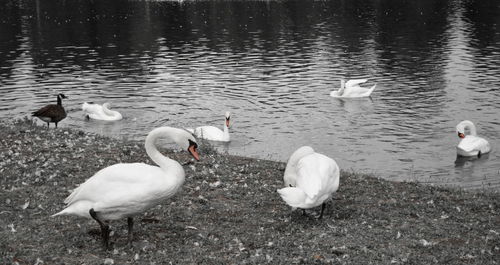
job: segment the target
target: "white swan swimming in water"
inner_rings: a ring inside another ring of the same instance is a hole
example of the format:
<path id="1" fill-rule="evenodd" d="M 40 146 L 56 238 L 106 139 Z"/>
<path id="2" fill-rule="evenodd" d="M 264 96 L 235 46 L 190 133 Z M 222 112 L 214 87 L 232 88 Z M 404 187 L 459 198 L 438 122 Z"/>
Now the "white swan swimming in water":
<path id="1" fill-rule="evenodd" d="M 336 192 L 339 186 L 340 171 L 336 162 L 332 159 L 324 155 L 317 153 L 309 146 L 303 146 L 296 150 L 290 157 L 287 163 L 284 175 L 284 180 L 285 188 L 279 189 L 277 191 L 285 202 L 293 208 L 307 209 L 322 205 L 321 212 L 319 218 L 322 218 L 325 206 L 325 202 L 332 197 L 333 193 Z"/>
<path id="2" fill-rule="evenodd" d="M 122 116 L 118 111 L 110 110 L 110 105 L 109 103 L 105 103 L 102 105 L 91 103 L 84 102 L 82 105 L 82 110 L 84 111 L 88 118 L 95 119 L 95 120 L 114 121 L 121 120 Z"/>
<path id="3" fill-rule="evenodd" d="M 191 154 L 195 159 L 199 160 L 195 138 L 189 133 L 184 130 L 170 127 L 160 127 L 151 131 L 146 138 L 145 143 L 146 153 L 158 166 L 141 163 L 121 163 L 112 165 L 99 171 L 73 191 L 64 201 L 68 205 L 65 209 L 53 215 L 74 215 L 88 218 L 92 218 L 98 222 L 101 228 L 103 243 L 104 248 L 108 248 L 109 242 L 109 227 L 105 221 L 128 218 L 129 245 L 132 239 L 133 216 L 140 214 L 152 207 L 156 206 L 175 194 L 184 183 L 185 175 L 183 167 L 176 161 L 162 155 L 155 146 L 155 141 L 159 138 L 166 138 L 176 143 Z"/>
<path id="4" fill-rule="evenodd" d="M 204 126 L 198 127 L 194 129 L 185 129 L 187 130 L 195 135 L 196 137 L 208 140 L 215 141 L 229 142 L 230 140 L 229 128 L 230 124 L 230 112 L 226 112 L 225 114 L 225 118 L 224 127 L 223 131 L 216 127 L 212 126 Z"/>
<path id="5" fill-rule="evenodd" d="M 376 84 L 374 85 L 370 88 L 365 88 L 358 85 L 369 81 L 366 79 L 356 79 L 350 80 L 346 82 L 342 79 L 341 81 L 341 85 L 340 89 L 336 91 L 332 91 L 330 94 L 331 97 L 342 98 L 352 98 L 365 97 L 369 97 L 375 88 Z"/>
<path id="6" fill-rule="evenodd" d="M 457 125 L 456 129 L 458 136 L 461 140 L 457 147 L 457 155 L 462 156 L 480 156 L 483 154 L 489 153 L 491 151 L 491 147 L 488 141 L 481 137 L 477 136 L 476 126 L 469 120 L 464 120 Z M 465 135 L 465 129 L 468 128 L 470 132 L 470 135 Z"/>

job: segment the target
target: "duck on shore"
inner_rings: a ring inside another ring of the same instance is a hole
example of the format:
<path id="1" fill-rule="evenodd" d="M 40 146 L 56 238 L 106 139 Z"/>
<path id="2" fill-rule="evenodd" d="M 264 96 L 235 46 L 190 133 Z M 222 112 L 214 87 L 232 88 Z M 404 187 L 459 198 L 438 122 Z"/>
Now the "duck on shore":
<path id="1" fill-rule="evenodd" d="M 61 93 L 57 95 L 57 104 L 51 104 L 47 105 L 36 111 L 32 113 L 32 116 L 38 117 L 38 118 L 47 123 L 47 128 L 49 128 L 49 124 L 50 122 L 55 123 L 55 127 L 57 128 L 57 124 L 67 116 L 66 112 L 63 106 L 62 105 L 62 99 L 66 99 L 67 97 L 63 94 Z"/>

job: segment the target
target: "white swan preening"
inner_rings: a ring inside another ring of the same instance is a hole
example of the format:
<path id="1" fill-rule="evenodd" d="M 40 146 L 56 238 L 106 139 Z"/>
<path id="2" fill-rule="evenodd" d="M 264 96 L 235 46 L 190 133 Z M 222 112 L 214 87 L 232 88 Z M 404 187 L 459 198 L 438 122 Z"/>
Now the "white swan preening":
<path id="1" fill-rule="evenodd" d="M 225 118 L 224 127 L 223 131 L 216 127 L 212 126 L 204 126 L 198 127 L 193 130 L 194 129 L 186 129 L 195 135 L 196 137 L 212 141 L 216 141 L 229 142 L 230 140 L 229 128 L 230 126 L 230 112 L 226 112 L 225 114 Z"/>
<path id="2" fill-rule="evenodd" d="M 458 134 L 458 137 L 462 139 L 457 147 L 457 154 L 460 156 L 480 156 L 487 153 L 491 151 L 491 147 L 488 141 L 481 137 L 477 136 L 476 126 L 470 120 L 465 120 L 456 125 L 456 130 Z M 465 129 L 468 128 L 470 132 L 470 135 L 465 135 Z"/>
<path id="3" fill-rule="evenodd" d="M 197 144 L 193 136 L 184 130 L 170 127 L 160 127 L 151 131 L 145 139 L 145 148 L 148 155 L 158 166 L 154 166 L 142 163 L 120 163 L 105 168 L 99 171 L 73 191 L 64 201 L 68 205 L 65 209 L 53 215 L 74 215 L 83 217 L 92 218 L 98 222 L 101 228 L 104 248 L 108 248 L 109 243 L 109 227 L 104 221 L 128 218 L 128 238 L 131 244 L 132 238 L 133 216 L 141 213 L 154 206 L 159 204 L 176 193 L 184 182 L 185 172 L 179 163 L 162 155 L 155 146 L 155 140 L 163 137 L 175 142 L 190 153 L 198 161 L 199 157 L 197 150 Z"/>
<path id="4" fill-rule="evenodd" d="M 331 97 L 342 98 L 352 98 L 365 97 L 369 97 L 375 88 L 376 84 L 374 85 L 370 88 L 364 88 L 359 85 L 368 81 L 367 79 L 356 79 L 350 80 L 346 82 L 342 79 L 341 81 L 341 85 L 340 89 L 336 91 L 332 91 L 330 94 Z"/>
<path id="5" fill-rule="evenodd" d="M 118 111 L 110 110 L 110 105 L 109 103 L 105 103 L 102 105 L 91 103 L 84 102 L 82 105 L 82 109 L 85 113 L 88 118 L 99 120 L 110 121 L 114 121 L 121 120 L 122 116 Z"/>
<path id="6" fill-rule="evenodd" d="M 322 205 L 321 212 L 319 218 L 322 218 L 325 206 L 325 202 L 332 197 L 333 193 L 336 192 L 339 186 L 340 171 L 336 162 L 332 159 L 324 155 L 317 153 L 309 146 L 303 146 L 296 150 L 290 157 L 287 163 L 284 175 L 284 180 L 285 188 L 279 189 L 277 191 L 285 202 L 291 207 L 305 209 L 311 208 Z"/>

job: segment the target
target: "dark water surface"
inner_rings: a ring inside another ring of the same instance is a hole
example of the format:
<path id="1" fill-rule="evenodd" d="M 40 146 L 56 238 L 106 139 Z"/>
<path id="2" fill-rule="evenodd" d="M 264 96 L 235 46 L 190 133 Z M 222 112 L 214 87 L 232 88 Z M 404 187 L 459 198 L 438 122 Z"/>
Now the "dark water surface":
<path id="1" fill-rule="evenodd" d="M 500 189 L 500 161 L 497 149 L 500 142 L 500 0 L 460 0 L 287 1 L 198 1 L 52 0 L 5 0 L 0 2 L 0 114 L 3 119 L 22 117 L 48 103 L 55 102 L 55 95 L 61 91 L 71 98 L 63 102 L 70 115 L 59 126 L 77 128 L 121 138 L 143 139 L 152 128 L 164 125 L 187 127 L 214 125 L 222 127 L 225 111 L 233 112 L 232 143 L 219 146 L 230 153 L 284 161 L 298 147 L 306 144 L 334 158 L 341 168 L 374 174 L 390 180 L 408 180 L 478 189 Z M 478 160 L 456 160 L 455 147 L 459 141 L 454 126 L 463 119 L 475 121 L 479 133 L 493 145 L 493 153 Z M 371 99 L 342 100 L 329 97 L 330 91 L 338 88 L 341 78 L 369 78 L 369 85 L 378 84 Z M 126 118 L 116 123 L 86 121 L 80 108 L 83 101 L 108 102 Z"/>

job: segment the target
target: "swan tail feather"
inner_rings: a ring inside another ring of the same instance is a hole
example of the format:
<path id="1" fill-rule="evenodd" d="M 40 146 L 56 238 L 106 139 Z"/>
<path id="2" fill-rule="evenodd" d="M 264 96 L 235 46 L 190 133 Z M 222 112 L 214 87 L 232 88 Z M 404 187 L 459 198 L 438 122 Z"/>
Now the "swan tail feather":
<path id="1" fill-rule="evenodd" d="M 290 206 L 296 208 L 303 208 L 305 202 L 307 198 L 307 196 L 305 192 L 298 188 L 294 187 L 285 187 L 287 188 L 278 189 L 277 191 L 280 195 L 283 200 Z"/>

